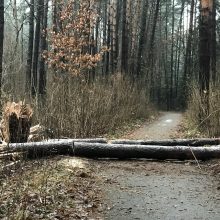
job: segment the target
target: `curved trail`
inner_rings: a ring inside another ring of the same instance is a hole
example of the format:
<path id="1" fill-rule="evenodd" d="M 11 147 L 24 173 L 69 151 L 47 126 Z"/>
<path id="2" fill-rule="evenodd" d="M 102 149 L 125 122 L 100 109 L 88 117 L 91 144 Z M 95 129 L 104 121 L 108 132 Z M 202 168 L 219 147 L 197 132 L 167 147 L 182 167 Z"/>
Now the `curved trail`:
<path id="1" fill-rule="evenodd" d="M 103 188 L 106 201 L 111 208 L 105 212 L 105 219 L 112 220 L 133 220 L 137 219 L 144 220 L 152 220 L 156 219 L 169 220 L 189 220 L 193 219 L 204 220 L 216 220 L 220 219 L 220 193 L 218 189 L 218 180 L 205 171 L 206 165 L 201 164 L 202 170 L 200 170 L 194 162 L 175 163 L 167 162 L 139 161 L 99 161 L 98 170 L 105 180 Z M 181 121 L 182 117 L 181 113 L 164 113 L 155 122 L 145 125 L 130 135 L 129 138 L 136 139 L 160 139 L 169 138 L 176 129 Z"/>
<path id="2" fill-rule="evenodd" d="M 129 139 L 166 139 L 170 137 L 177 128 L 180 123 L 181 123 L 182 119 L 182 115 L 181 113 L 171 112 L 162 112 L 160 117 L 155 121 L 150 124 L 148 123 L 144 125 L 139 129 L 135 131 L 130 135 L 129 134 Z"/>

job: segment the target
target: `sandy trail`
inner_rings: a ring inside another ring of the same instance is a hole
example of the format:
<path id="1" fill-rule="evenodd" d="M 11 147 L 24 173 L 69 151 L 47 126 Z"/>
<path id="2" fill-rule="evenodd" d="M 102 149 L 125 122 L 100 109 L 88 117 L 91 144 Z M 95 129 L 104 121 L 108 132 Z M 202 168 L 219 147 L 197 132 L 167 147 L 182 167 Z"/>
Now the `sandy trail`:
<path id="1" fill-rule="evenodd" d="M 218 189 L 219 181 L 207 172 L 206 173 L 207 164 L 201 164 L 202 170 L 200 170 L 194 162 L 159 162 L 147 161 L 98 161 L 97 170 L 105 180 L 103 188 L 106 201 L 111 208 L 105 212 L 105 219 L 114 220 L 152 220 L 156 219 L 169 220 L 189 220 L 193 219 L 206 220 L 215 220 L 220 219 L 220 193 Z M 168 113 L 164 112 L 159 119 L 151 124 L 145 125 L 133 133 L 129 138 L 136 139 L 160 139 L 169 138 L 176 129 L 181 121 L 182 117 L 181 113 Z"/>
<path id="2" fill-rule="evenodd" d="M 182 119 L 182 114 L 177 112 L 161 112 L 161 114 L 159 118 L 155 121 L 151 123 L 152 124 L 147 123 L 141 127 L 141 128 L 135 131 L 130 135 L 129 136 L 130 139 L 166 139 L 170 137 L 177 128 L 180 123 L 181 123 Z"/>

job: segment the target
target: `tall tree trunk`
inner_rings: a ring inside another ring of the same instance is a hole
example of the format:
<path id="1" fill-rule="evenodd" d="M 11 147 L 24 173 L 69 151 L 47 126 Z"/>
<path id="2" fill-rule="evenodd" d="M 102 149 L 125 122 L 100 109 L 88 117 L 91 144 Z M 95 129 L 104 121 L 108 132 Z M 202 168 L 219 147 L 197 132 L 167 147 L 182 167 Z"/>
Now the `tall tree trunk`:
<path id="1" fill-rule="evenodd" d="M 178 95 L 179 87 L 179 78 L 180 66 L 182 50 L 182 41 L 183 35 L 182 37 L 183 29 L 183 18 L 186 1 L 182 1 L 181 12 L 180 16 L 179 25 L 177 33 L 178 34 L 177 47 L 179 49 L 175 50 L 177 51 L 176 63 L 175 72 L 175 98 L 177 98 L 179 94 Z M 178 104 L 178 107 L 183 105 L 185 104 L 182 98 L 177 104 Z"/>
<path id="2" fill-rule="evenodd" d="M 117 65 L 117 61 L 116 44 L 116 21 L 117 17 L 116 19 L 117 2 L 118 1 L 114 0 L 112 2 L 111 8 L 110 6 L 111 22 L 111 59 L 110 57 L 111 63 L 111 72 L 114 73 Z"/>
<path id="3" fill-rule="evenodd" d="M 121 7 L 121 1 L 119 0 L 117 0 L 116 5 L 116 26 L 115 24 L 116 37 L 115 42 L 116 46 L 115 44 L 116 56 L 116 69 L 118 72 L 120 65 L 120 61 L 119 63 L 120 57 L 120 36 L 119 38 L 120 34 L 120 19 L 121 9 L 120 11 Z"/>
<path id="4" fill-rule="evenodd" d="M 152 100 L 154 100 L 154 49 L 155 37 L 156 29 L 158 18 L 160 6 L 160 0 L 157 0 L 156 2 L 156 6 L 154 14 L 153 23 L 153 25 L 150 40 L 149 51 L 148 58 L 148 62 L 150 74 L 150 80 L 151 84 L 150 88 L 150 95 Z"/>
<path id="5" fill-rule="evenodd" d="M 211 46 L 212 37 L 211 39 L 212 28 L 212 24 L 213 20 L 212 16 L 213 8 L 213 0 L 201 0 L 200 3 L 200 11 L 201 9 L 200 18 L 200 28 L 199 26 L 200 34 L 199 55 L 199 78 L 200 92 L 203 104 L 203 106 L 205 110 L 200 116 L 201 120 L 209 114 L 209 90 L 210 76 L 210 72 L 211 68 L 210 68 L 212 52 L 210 44 Z"/>
<path id="6" fill-rule="evenodd" d="M 52 5 L 53 13 L 52 17 L 53 27 L 53 31 L 56 32 L 57 32 L 58 24 L 57 23 L 58 14 L 58 10 L 57 6 L 58 8 L 57 3 L 58 5 L 57 0 L 52 0 Z"/>
<path id="7" fill-rule="evenodd" d="M 2 82 L 3 66 L 3 50 L 4 34 L 4 0 L 0 0 L 0 98 L 1 100 L 1 96 Z"/>
<path id="8" fill-rule="evenodd" d="M 172 110 L 173 106 L 173 82 L 174 78 L 173 80 L 174 72 L 174 36 L 175 20 L 175 1 L 173 0 L 172 3 L 172 27 L 171 40 L 172 38 L 171 47 L 171 53 L 170 57 L 171 55 L 170 68 L 170 84 L 169 101 L 170 101 L 169 105 Z"/>
<path id="9" fill-rule="evenodd" d="M 104 11 L 103 14 L 104 14 L 103 17 L 104 15 L 103 22 L 103 44 L 108 47 L 109 45 L 107 43 L 107 32 L 108 16 L 107 10 L 108 8 L 108 2 L 106 1 L 104 1 L 103 10 Z M 109 52 L 105 53 L 104 52 L 103 59 L 103 75 L 107 75 L 107 71 L 106 73 L 108 63 L 107 60 L 107 53 Z"/>
<path id="10" fill-rule="evenodd" d="M 185 59 L 184 68 L 184 80 L 183 78 L 184 84 L 184 98 L 183 96 L 184 102 L 184 107 L 186 107 L 186 103 L 189 91 L 188 92 L 189 87 L 190 79 L 192 79 L 191 75 L 192 73 L 192 52 L 193 34 L 193 27 L 194 13 L 195 1 L 193 0 L 191 1 L 190 18 L 189 29 L 188 33 L 188 37 L 186 47 Z"/>
<path id="11" fill-rule="evenodd" d="M 41 23 L 41 19 L 43 10 L 43 0 L 39 0 L 37 6 L 36 24 L 35 29 L 34 49 L 33 58 L 33 71 L 32 76 L 33 74 L 32 83 L 32 96 L 36 96 L 38 88 L 38 70 L 39 52 L 40 41 Z"/>
<path id="12" fill-rule="evenodd" d="M 169 15 L 168 10 L 169 12 L 169 6 L 167 1 L 166 4 L 166 16 L 165 33 L 165 51 L 164 68 L 165 77 L 166 93 L 166 110 L 170 110 L 170 103 L 169 88 L 168 71 L 169 73 L 168 68 L 168 63 L 167 65 L 168 61 L 168 29 Z"/>
<path id="13" fill-rule="evenodd" d="M 34 34 L 34 0 L 31 0 L 30 2 L 30 6 L 29 23 L 29 30 L 28 47 L 27 57 L 26 74 L 26 93 L 30 94 L 31 87 L 32 75 L 32 68 L 33 52 Z"/>
<path id="14" fill-rule="evenodd" d="M 107 40 L 106 44 L 107 42 L 107 47 L 110 49 L 112 49 L 111 46 L 111 28 L 110 15 L 111 17 L 110 12 L 110 2 L 108 2 L 107 7 L 107 35 L 106 40 Z M 111 51 L 107 51 L 106 56 L 106 68 L 105 73 L 108 74 L 109 74 L 110 70 L 110 53 L 112 53 L 112 51 L 110 50 Z"/>
<path id="15" fill-rule="evenodd" d="M 122 17 L 122 43 L 121 66 L 121 70 L 123 73 L 127 73 L 128 71 L 128 35 L 127 15 L 127 0 L 123 0 L 123 4 L 122 9 L 123 10 Z"/>
<path id="16" fill-rule="evenodd" d="M 138 50 L 137 61 L 137 71 L 136 69 L 137 78 L 139 78 L 141 74 L 141 68 L 143 59 L 142 59 L 144 47 L 145 41 L 145 35 L 147 19 L 148 2 L 148 0 L 143 0 L 143 5 L 142 9 L 143 7 L 141 18 L 140 34 Z"/>
<path id="17" fill-rule="evenodd" d="M 41 38 L 41 47 L 40 51 L 41 51 L 40 57 L 39 68 L 39 94 L 41 95 L 45 95 L 46 93 L 46 73 L 45 64 L 45 60 L 42 55 L 45 50 L 47 50 L 47 32 L 48 14 L 48 0 L 44 0 L 46 1 L 44 5 L 44 13 L 42 17 L 42 28 L 41 33 L 42 31 Z"/>
<path id="18" fill-rule="evenodd" d="M 211 35 L 211 75 L 212 81 L 214 85 L 217 83 L 217 79 L 216 66 L 216 0 L 213 0 L 212 18 L 212 22 L 211 27 L 212 28 Z"/>

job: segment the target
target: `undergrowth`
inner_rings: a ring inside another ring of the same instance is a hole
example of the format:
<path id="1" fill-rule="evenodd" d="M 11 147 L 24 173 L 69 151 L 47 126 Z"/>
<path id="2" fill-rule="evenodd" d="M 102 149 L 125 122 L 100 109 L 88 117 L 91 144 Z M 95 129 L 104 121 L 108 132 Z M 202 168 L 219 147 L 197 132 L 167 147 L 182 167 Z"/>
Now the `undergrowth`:
<path id="1" fill-rule="evenodd" d="M 205 110 L 205 108 L 202 101 L 199 89 L 197 87 L 193 87 L 189 100 L 188 105 L 188 109 L 186 113 L 187 125 L 187 129 L 189 134 L 196 136 L 201 136 L 218 137 L 220 134 L 220 89 L 218 88 L 213 89 L 214 87 L 215 86 L 210 87 L 212 88 L 209 95 L 209 110 L 208 114 L 204 114 Z"/>
<path id="2" fill-rule="evenodd" d="M 47 89 L 47 97 L 39 97 L 28 102 L 33 108 L 34 112 L 33 125 L 39 123 L 49 129 L 54 138 L 65 137 L 93 137 L 104 136 L 107 134 L 115 134 L 123 127 L 129 126 L 136 121 L 141 122 L 143 118 L 146 119 L 152 115 L 152 107 L 150 104 L 147 89 L 137 84 L 132 83 L 129 79 L 124 78 L 119 73 L 114 76 L 107 78 L 99 78 L 91 82 L 87 81 L 81 77 L 62 77 L 49 79 Z M 0 173 L 0 218 L 13 219 L 90 219 L 95 216 L 95 219 L 99 219 L 100 213 L 104 208 L 100 201 L 101 197 L 101 193 L 97 183 L 95 172 L 90 164 L 84 169 L 64 166 L 63 160 L 49 159 L 51 160 L 44 159 L 36 161 L 21 161 L 16 169 L 9 167 L 9 173 L 4 173 L 3 164 Z M 18 93 L 5 99 L 9 101 L 15 101 L 26 100 L 23 95 Z"/>
<path id="3" fill-rule="evenodd" d="M 113 77 L 109 78 L 99 78 L 92 82 L 88 82 L 80 78 L 69 77 L 61 79 L 51 80 L 48 87 L 46 100 L 40 103 L 38 99 L 38 105 L 35 105 L 34 114 L 35 116 L 34 123 L 39 123 L 44 125 L 52 131 L 55 137 L 93 137 L 102 136 L 108 133 L 112 133 L 118 128 L 125 125 L 123 124 L 134 120 L 143 118 L 147 119 L 151 114 L 152 108 L 150 104 L 146 88 L 143 88 L 136 84 L 131 83 L 128 79 L 124 79 L 119 73 Z"/>
<path id="4" fill-rule="evenodd" d="M 97 184 L 99 180 L 90 166 L 84 167 L 86 168 L 76 166 L 77 164 L 77 159 L 67 158 L 55 158 L 52 160 L 43 159 L 35 161 L 24 161 L 16 168 L 10 167 L 10 175 L 6 174 L 6 176 L 2 175 L 0 177 L 0 219 L 7 219 L 26 220 L 37 219 L 93 219 L 94 214 L 96 219 L 101 219 L 99 217 L 103 207 L 100 202 L 101 194 Z M 1 172 L 2 174 L 6 172 Z"/>

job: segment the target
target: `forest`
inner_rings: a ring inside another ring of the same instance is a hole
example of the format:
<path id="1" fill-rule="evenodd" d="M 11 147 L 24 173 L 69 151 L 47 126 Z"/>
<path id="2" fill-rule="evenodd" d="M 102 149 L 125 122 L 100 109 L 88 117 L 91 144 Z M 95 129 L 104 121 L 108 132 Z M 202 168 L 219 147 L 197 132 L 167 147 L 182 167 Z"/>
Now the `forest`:
<path id="1" fill-rule="evenodd" d="M 88 0 L 78 1 L 70 0 L 66 1 L 58 0 L 1 0 L 0 7 L 0 82 L 2 106 L 8 101 L 26 101 L 34 106 L 35 120 L 53 130 L 56 135 L 83 137 L 94 135 L 101 135 L 129 120 L 147 116 L 152 109 L 167 110 L 189 110 L 188 118 L 194 125 L 198 126 L 211 136 L 219 135 L 219 94 L 218 82 L 219 48 L 220 21 L 219 13 L 220 9 L 218 1 L 196 0 L 134 0 Z"/>
<path id="2" fill-rule="evenodd" d="M 219 193 L 220 187 L 220 66 L 220 2 L 216 0 L 0 0 L 0 219 L 19 220 L 43 219 L 90 220 L 177 219 L 219 219 L 220 213 Z"/>

